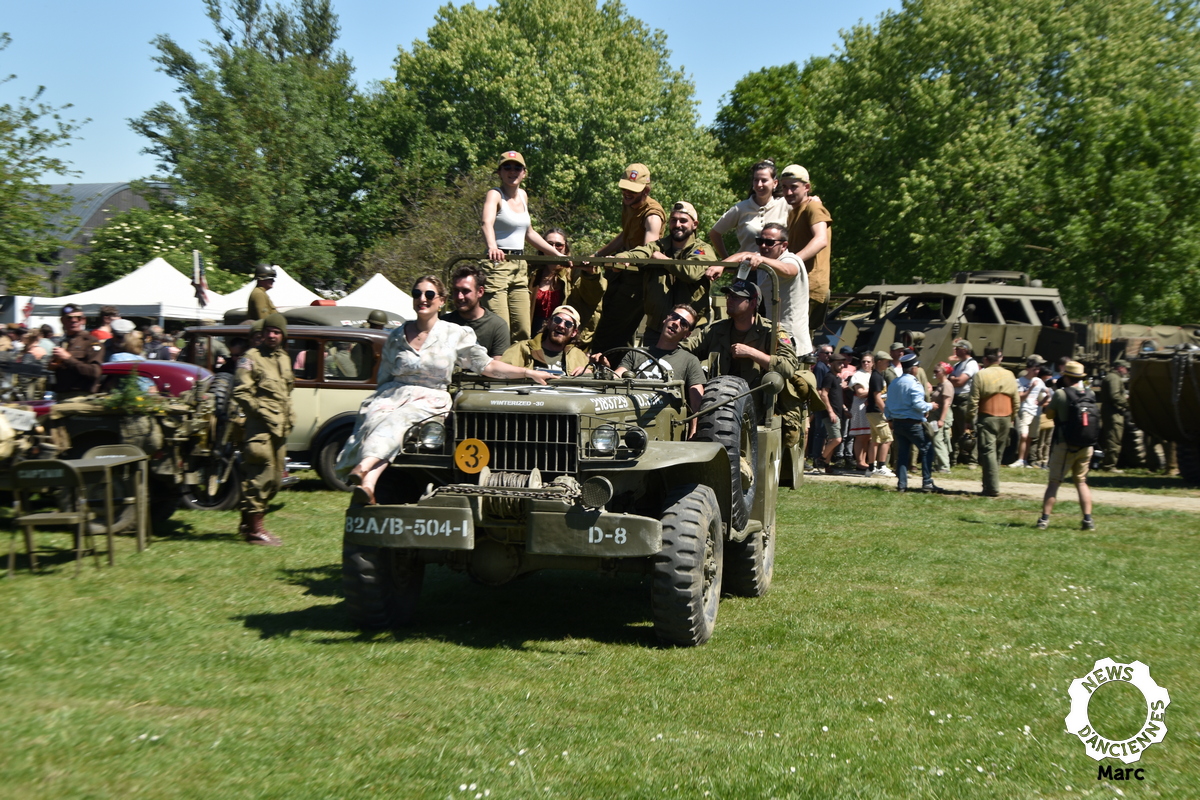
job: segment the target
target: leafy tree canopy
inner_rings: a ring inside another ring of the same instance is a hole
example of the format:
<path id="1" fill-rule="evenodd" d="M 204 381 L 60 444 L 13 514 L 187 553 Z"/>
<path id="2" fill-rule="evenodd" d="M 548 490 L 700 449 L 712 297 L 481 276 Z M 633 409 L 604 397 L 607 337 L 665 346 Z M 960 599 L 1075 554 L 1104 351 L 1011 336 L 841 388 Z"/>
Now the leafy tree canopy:
<path id="1" fill-rule="evenodd" d="M 53 192 L 39 180 L 46 173 L 72 174 L 65 161 L 51 154 L 52 149 L 69 143 L 79 126 L 74 121 L 65 119 L 59 114 L 71 106 L 53 107 L 40 101 L 45 87 L 38 87 L 31 97 L 21 97 L 16 104 L 0 104 L 0 283 L 24 276 L 40 256 L 47 256 L 64 245 L 49 222 L 51 216 L 71 208 L 69 199 Z M 9 47 L 12 38 L 6 33 L 0 33 L 0 53 Z M 0 86 L 17 77 L 10 75 L 0 79 Z"/>
<path id="2" fill-rule="evenodd" d="M 185 203 L 188 211 L 213 237 L 220 263 L 232 271 L 248 274 L 259 260 L 278 262 L 303 281 L 322 282 L 348 276 L 357 257 L 385 227 L 390 211 L 385 191 L 392 169 L 371 121 L 363 117 L 370 108 L 355 91 L 350 60 L 334 47 L 339 25 L 328 0 L 300 0 L 288 8 L 248 0 L 204 0 L 219 39 L 204 45 L 205 64 L 166 36 L 156 38 L 160 69 L 178 82 L 180 108 L 163 102 L 130 124 L 152 141 L 145 151 L 159 157 L 165 180 Z"/>
<path id="3" fill-rule="evenodd" d="M 842 292 L 879 280 L 942 279 L 964 269 L 1022 269 L 1060 288 L 1072 312 L 1154 322 L 1200 320 L 1200 46 L 1195 0 L 1077 0 L 1053 5 L 1027 0 L 909 0 L 901 10 L 846 33 L 842 51 L 831 59 L 764 70 L 740 81 L 715 124 L 735 185 L 744 186 L 746 168 L 765 148 L 808 166 L 835 220 L 834 281 Z"/>

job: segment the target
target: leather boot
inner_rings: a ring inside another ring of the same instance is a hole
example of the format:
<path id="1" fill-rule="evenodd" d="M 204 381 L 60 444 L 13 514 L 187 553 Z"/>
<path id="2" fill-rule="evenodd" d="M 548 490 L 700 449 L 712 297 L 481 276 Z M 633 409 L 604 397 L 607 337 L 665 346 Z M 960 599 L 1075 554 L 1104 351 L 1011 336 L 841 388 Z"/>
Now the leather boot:
<path id="1" fill-rule="evenodd" d="M 272 534 L 266 529 L 264 521 L 264 514 L 260 512 L 250 512 L 249 515 L 250 528 L 244 536 L 245 540 L 250 544 L 266 546 L 282 546 L 282 541 Z"/>
<path id="2" fill-rule="evenodd" d="M 244 537 L 251 532 L 252 528 L 250 520 L 250 513 L 244 510 L 241 513 L 241 517 L 238 529 L 238 533 Z"/>

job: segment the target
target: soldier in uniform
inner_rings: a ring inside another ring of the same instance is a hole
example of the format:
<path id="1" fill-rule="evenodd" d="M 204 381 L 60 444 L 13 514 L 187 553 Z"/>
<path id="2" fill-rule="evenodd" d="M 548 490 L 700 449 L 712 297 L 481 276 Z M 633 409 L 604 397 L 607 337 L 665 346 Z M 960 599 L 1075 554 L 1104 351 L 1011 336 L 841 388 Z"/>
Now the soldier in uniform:
<path id="1" fill-rule="evenodd" d="M 1101 404 L 1101 414 L 1103 438 L 1102 442 L 1103 456 L 1099 469 L 1106 471 L 1116 470 L 1121 450 L 1125 424 L 1125 415 L 1128 409 L 1128 395 L 1124 381 L 1129 365 L 1125 359 L 1118 359 L 1107 373 L 1100 387 L 1099 400 Z"/>
<path id="2" fill-rule="evenodd" d="M 388 317 L 387 313 L 381 310 L 372 310 L 368 316 L 365 327 L 377 330 L 383 330 L 388 327 Z"/>
<path id="3" fill-rule="evenodd" d="M 276 276 L 275 266 L 263 263 L 258 265 L 255 270 L 255 276 L 257 283 L 256 287 L 251 291 L 248 302 L 249 320 L 261 320 L 272 314 L 277 314 L 277 310 L 267 293 L 273 286 Z"/>
<path id="4" fill-rule="evenodd" d="M 104 344 L 85 329 L 87 319 L 79 306 L 68 304 L 61 309 L 60 317 L 64 333 L 58 345 L 54 347 L 49 367 L 55 374 L 54 390 L 58 401 L 88 395 L 93 392 L 100 376 L 104 357 Z"/>
<path id="5" fill-rule="evenodd" d="M 239 531 L 247 543 L 277 547 L 283 543 L 266 529 L 263 519 L 268 505 L 283 483 L 287 437 L 293 426 L 293 412 L 290 401 L 294 380 L 288 354 L 283 345 L 287 331 L 285 318 L 277 312 L 263 319 L 262 342 L 239 358 L 233 398 L 245 416 L 245 437 L 242 452 L 242 519 Z"/>

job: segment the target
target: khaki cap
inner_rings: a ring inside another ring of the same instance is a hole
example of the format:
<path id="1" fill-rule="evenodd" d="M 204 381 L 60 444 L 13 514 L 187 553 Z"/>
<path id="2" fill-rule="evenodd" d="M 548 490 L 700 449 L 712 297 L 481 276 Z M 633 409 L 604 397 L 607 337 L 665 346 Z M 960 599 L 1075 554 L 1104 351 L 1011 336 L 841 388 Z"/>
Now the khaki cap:
<path id="1" fill-rule="evenodd" d="M 645 190 L 650 184 L 650 170 L 644 165 L 639 163 L 635 163 L 628 166 L 623 173 L 623 177 L 619 182 L 619 188 L 639 193 Z"/>
<path id="2" fill-rule="evenodd" d="M 873 354 L 875 359 L 878 361 L 890 361 L 891 357 L 887 351 L 879 350 Z"/>
<path id="3" fill-rule="evenodd" d="M 578 311 L 573 307 L 569 305 L 560 305 L 552 311 L 551 318 L 557 315 L 562 315 L 570 318 L 574 321 L 577 329 L 581 324 L 581 317 Z"/>
<path id="4" fill-rule="evenodd" d="M 690 202 L 684 201 L 678 201 L 672 206 L 672 211 L 681 211 L 690 216 L 698 225 L 698 215 L 694 207 Z"/>
<path id="5" fill-rule="evenodd" d="M 802 166 L 797 164 L 793 164 L 786 167 L 780 175 L 780 179 L 798 179 L 805 183 L 811 183 L 808 170 Z"/>
<path id="6" fill-rule="evenodd" d="M 961 339 L 956 339 L 953 343 L 954 348 L 960 348 L 968 351 L 973 352 L 973 346 L 969 340 Z"/>
<path id="7" fill-rule="evenodd" d="M 497 163 L 497 171 L 502 167 L 504 163 L 511 161 L 519 163 L 523 167 L 527 167 L 526 163 L 522 155 L 518 152 L 514 150 L 510 150 L 501 154 L 501 155 Z"/>

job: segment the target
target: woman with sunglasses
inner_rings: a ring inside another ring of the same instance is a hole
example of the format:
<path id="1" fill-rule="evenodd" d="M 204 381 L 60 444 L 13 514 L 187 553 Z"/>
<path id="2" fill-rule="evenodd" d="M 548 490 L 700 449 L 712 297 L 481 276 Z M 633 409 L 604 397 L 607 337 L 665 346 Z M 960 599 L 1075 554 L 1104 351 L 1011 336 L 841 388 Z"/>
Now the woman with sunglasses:
<path id="1" fill-rule="evenodd" d="M 767 223 L 774 222 L 786 226 L 789 208 L 784 197 L 776 196 L 777 184 L 775 163 L 768 159 L 756 163 L 751 170 L 750 191 L 748 197 L 728 209 L 713 226 L 707 236 L 721 261 L 728 257 L 723 238 L 725 233 L 734 230 L 739 241 L 739 252 L 756 252 L 755 240 Z"/>
<path id="2" fill-rule="evenodd" d="M 568 276 L 569 262 L 561 262 L 541 264 L 530 282 L 530 290 L 532 298 L 531 313 L 533 331 L 542 331 L 545 323 L 555 309 L 564 304 L 569 291 Z M 561 228 L 553 227 L 544 234 L 545 241 L 552 246 L 558 254 L 569 257 L 569 247 L 565 233 Z"/>
<path id="3" fill-rule="evenodd" d="M 488 190 L 485 196 L 482 214 L 482 228 L 488 251 L 488 263 L 485 267 L 487 287 L 483 302 L 486 308 L 499 316 L 509 324 L 513 341 L 529 339 L 531 329 L 528 264 L 522 259 L 526 240 L 547 256 L 559 253 L 532 228 L 527 193 L 519 187 L 526 174 L 524 157 L 513 149 L 502 154 L 496 171 L 500 180 L 500 186 Z"/>
<path id="4" fill-rule="evenodd" d="M 451 398 L 447 390 L 455 366 L 473 370 L 487 377 L 531 381 L 545 385 L 546 375 L 535 370 L 512 366 L 491 358 L 482 346 L 478 346 L 473 329 L 437 319 L 447 293 L 439 277 L 428 275 L 415 281 L 412 294 L 416 318 L 393 330 L 384 346 L 377 376 L 378 388 L 360 406 L 354 432 L 339 458 L 338 474 L 348 475 L 347 482 L 357 487 L 355 502 L 375 504 L 374 488 L 381 474 L 400 451 L 407 431 L 412 425 L 443 416 L 451 409 Z"/>

